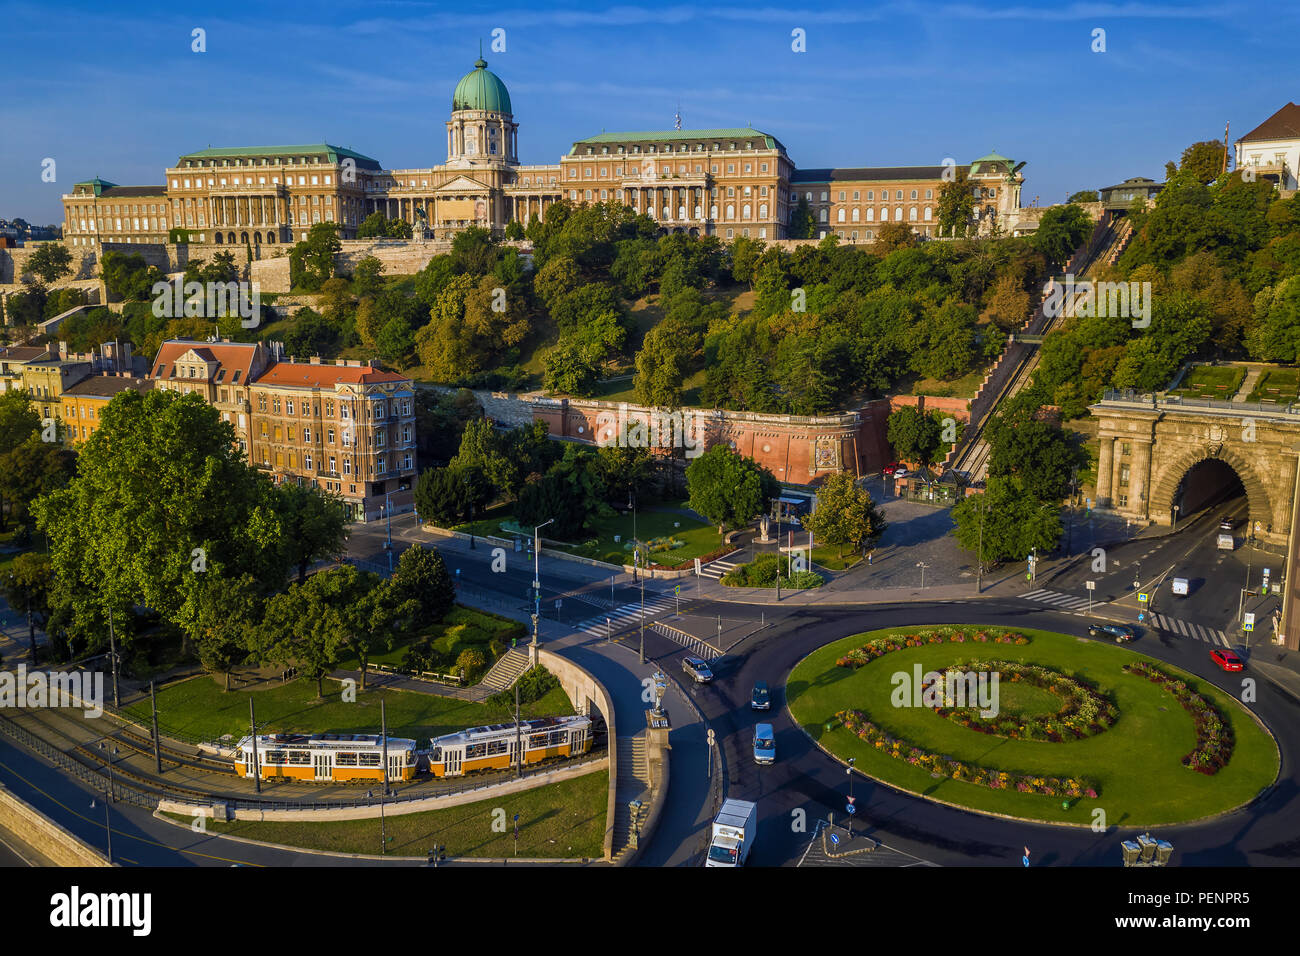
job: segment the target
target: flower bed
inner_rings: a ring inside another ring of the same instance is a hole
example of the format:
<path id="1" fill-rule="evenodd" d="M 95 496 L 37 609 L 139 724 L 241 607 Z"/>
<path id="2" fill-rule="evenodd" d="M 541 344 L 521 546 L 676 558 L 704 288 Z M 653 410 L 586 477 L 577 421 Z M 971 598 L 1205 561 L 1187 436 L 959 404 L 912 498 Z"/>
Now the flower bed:
<path id="1" fill-rule="evenodd" d="M 702 565 L 723 557 L 735 551 L 736 547 L 732 545 L 725 545 L 698 558 Z M 693 570 L 696 558 L 674 565 L 667 565 L 659 563 L 652 563 L 649 567 L 653 570 Z"/>
<path id="2" fill-rule="evenodd" d="M 930 644 L 975 642 L 1023 645 L 1030 643 L 1028 636 L 1013 632 L 994 633 L 984 629 L 958 628 L 939 628 L 927 632 L 892 636 L 875 640 L 853 650 L 837 660 L 837 666 L 856 669 L 888 653 L 906 648 Z"/>
<path id="3" fill-rule="evenodd" d="M 1221 712 L 1208 700 L 1190 689 L 1185 681 L 1175 678 L 1149 663 L 1143 661 L 1124 665 L 1124 671 L 1144 677 L 1161 686 L 1172 694 L 1192 717 L 1196 733 L 1196 747 L 1182 758 L 1183 765 L 1203 774 L 1212 775 L 1228 763 L 1234 748 L 1234 737 L 1231 729 Z"/>
<path id="4" fill-rule="evenodd" d="M 1085 738 L 1103 732 L 1113 726 L 1119 715 L 1113 703 L 1082 680 L 1039 665 L 1028 665 L 1004 661 L 968 661 L 953 664 L 947 669 L 962 672 L 996 672 L 1001 679 L 1041 688 L 1064 699 L 1063 707 L 1056 714 L 1037 716 L 982 716 L 978 707 L 936 707 L 937 714 L 975 731 L 1009 738 L 1058 742 Z"/>
<path id="5" fill-rule="evenodd" d="M 1023 793 L 1069 798 L 1096 798 L 1099 792 L 1096 784 L 1081 778 L 1063 778 L 1009 773 L 959 761 L 946 756 L 925 751 L 890 735 L 874 724 L 861 711 L 839 711 L 836 716 L 843 726 L 860 739 L 886 754 L 928 771 L 953 780 L 971 783 L 997 790 L 1014 790 Z"/>

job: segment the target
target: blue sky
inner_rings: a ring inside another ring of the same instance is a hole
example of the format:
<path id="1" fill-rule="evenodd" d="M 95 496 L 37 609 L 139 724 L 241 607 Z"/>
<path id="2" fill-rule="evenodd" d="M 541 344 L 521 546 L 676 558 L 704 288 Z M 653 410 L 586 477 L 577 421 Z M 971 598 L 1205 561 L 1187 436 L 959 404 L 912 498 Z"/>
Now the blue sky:
<path id="1" fill-rule="evenodd" d="M 161 184 L 164 169 L 183 153 L 206 147 L 326 142 L 358 149 L 392 169 L 444 162 L 451 89 L 485 46 L 485 58 L 510 89 L 523 163 L 555 162 L 574 140 L 604 130 L 670 128 L 679 102 L 685 128 L 753 125 L 780 138 L 798 167 L 938 164 L 947 156 L 964 163 L 993 150 L 1026 162 L 1024 201 L 1056 202 L 1073 190 L 1109 185 L 1136 174 L 1162 179 L 1164 163 L 1194 140 L 1222 138 L 1225 121 L 1236 139 L 1300 94 L 1296 52 L 1300 5 L 1225 3 L 872 2 L 799 5 L 778 0 L 710 5 L 669 0 L 660 4 L 530 3 L 297 2 L 221 7 L 164 3 L 42 5 L 0 1 L 0 55 L 5 77 L 0 103 L 0 217 L 61 223 L 61 196 L 77 181 L 97 175 L 123 185 Z M 191 52 L 191 30 L 206 30 L 207 53 Z M 42 159 L 56 159 L 57 182 L 41 182 Z M 806 30 L 807 53 L 793 53 L 791 32 Z M 505 52 L 490 51 L 493 29 L 505 29 Z M 1106 52 L 1092 53 L 1093 30 L 1105 29 Z"/>

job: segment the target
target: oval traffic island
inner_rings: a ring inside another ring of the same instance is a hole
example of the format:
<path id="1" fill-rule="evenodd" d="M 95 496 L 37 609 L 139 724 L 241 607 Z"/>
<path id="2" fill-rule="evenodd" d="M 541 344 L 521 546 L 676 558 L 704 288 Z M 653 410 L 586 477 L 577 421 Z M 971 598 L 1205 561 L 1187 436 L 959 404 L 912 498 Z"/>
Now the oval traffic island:
<path id="1" fill-rule="evenodd" d="M 797 664 L 787 683 L 788 705 L 796 721 L 828 752 L 885 784 L 930 799 L 978 811 L 1043 822 L 1084 825 L 1152 826 L 1204 819 L 1246 804 L 1276 779 L 1281 759 L 1274 741 L 1239 702 L 1203 680 L 1141 654 L 1098 642 L 1052 632 L 981 627 L 903 627 L 858 634 L 819 648 Z"/>

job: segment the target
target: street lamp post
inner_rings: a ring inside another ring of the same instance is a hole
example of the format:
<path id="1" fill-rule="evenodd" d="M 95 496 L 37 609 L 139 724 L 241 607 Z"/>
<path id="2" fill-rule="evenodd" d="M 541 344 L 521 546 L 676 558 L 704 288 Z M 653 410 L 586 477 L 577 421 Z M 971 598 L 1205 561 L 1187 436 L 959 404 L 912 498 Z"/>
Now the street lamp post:
<path id="1" fill-rule="evenodd" d="M 853 791 L 854 783 L 852 775 L 855 763 L 855 758 L 849 758 L 846 773 L 849 783 L 849 807 L 854 806 L 854 796 Z M 853 835 L 853 813 L 848 813 L 848 826 L 850 839 Z"/>
<path id="2" fill-rule="evenodd" d="M 928 566 L 923 562 L 918 562 L 917 567 L 921 568 L 921 589 L 924 589 L 925 585 L 925 571 Z"/>
<path id="3" fill-rule="evenodd" d="M 982 572 L 983 568 L 982 549 L 983 520 L 984 508 L 983 495 L 981 495 L 979 510 L 979 533 L 977 557 L 977 595 L 982 593 Z"/>
<path id="4" fill-rule="evenodd" d="M 535 612 L 533 616 L 534 631 L 532 644 L 535 648 L 539 644 L 540 600 L 540 529 L 554 522 L 554 518 L 534 527 L 534 557 L 535 569 L 533 585 L 535 594 Z"/>
<path id="5" fill-rule="evenodd" d="M 108 787 L 106 792 L 104 805 L 105 809 L 105 825 L 107 845 L 107 859 L 111 866 L 112 860 L 111 828 L 109 814 L 109 804 L 112 800 L 114 788 L 113 782 L 112 763 L 106 741 L 102 740 L 98 744 L 98 749 L 104 752 L 108 778 Z M 115 746 L 110 753 L 115 755 L 119 752 Z"/>

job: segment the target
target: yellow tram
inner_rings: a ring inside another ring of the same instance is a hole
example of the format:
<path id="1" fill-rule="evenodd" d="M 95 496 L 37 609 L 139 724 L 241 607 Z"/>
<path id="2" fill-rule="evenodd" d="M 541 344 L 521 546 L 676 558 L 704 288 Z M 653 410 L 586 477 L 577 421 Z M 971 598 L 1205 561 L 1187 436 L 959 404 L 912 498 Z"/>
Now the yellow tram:
<path id="1" fill-rule="evenodd" d="M 530 764 L 557 757 L 571 757 L 589 752 L 592 745 L 591 719 L 583 716 L 560 716 L 535 719 L 520 724 L 508 723 L 473 728 L 431 739 L 428 758 L 430 771 L 436 776 L 457 776 L 472 771 L 508 768 L 517 764 L 516 740 L 522 741 L 524 764 Z"/>
<path id="2" fill-rule="evenodd" d="M 383 744 L 380 735 L 357 735 L 328 733 L 311 735 L 295 734 L 258 735 L 256 751 L 257 767 L 262 778 L 283 778 L 323 782 L 382 781 Z M 409 781 L 416 773 L 416 740 L 389 737 L 387 741 L 388 781 Z M 251 735 L 239 741 L 234 758 L 235 771 L 240 776 L 252 776 L 254 756 Z"/>

